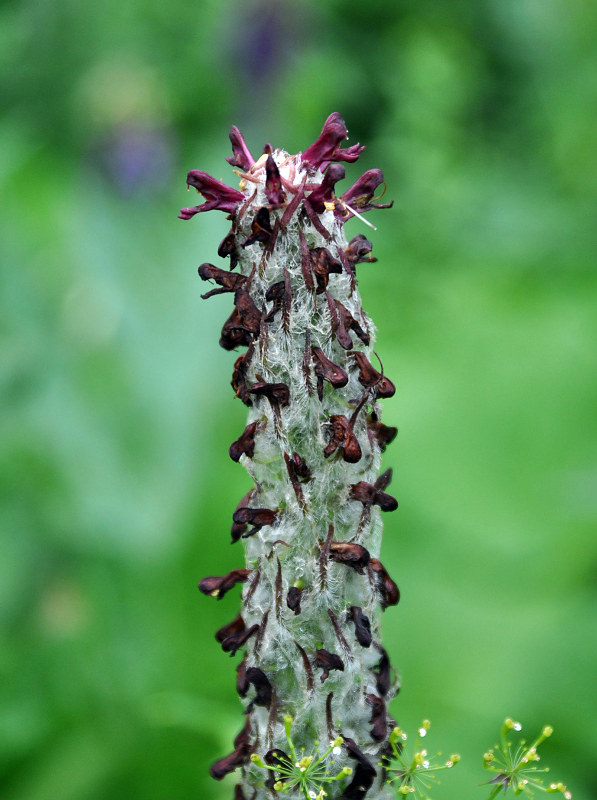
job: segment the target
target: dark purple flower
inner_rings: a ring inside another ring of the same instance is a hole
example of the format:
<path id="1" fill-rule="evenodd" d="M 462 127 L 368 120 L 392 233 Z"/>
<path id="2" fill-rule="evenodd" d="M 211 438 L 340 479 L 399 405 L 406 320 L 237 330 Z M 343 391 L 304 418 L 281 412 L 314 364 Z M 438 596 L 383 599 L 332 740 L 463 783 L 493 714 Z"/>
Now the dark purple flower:
<path id="1" fill-rule="evenodd" d="M 334 112 L 327 119 L 317 140 L 306 150 L 302 153 L 302 160 L 308 162 L 314 167 L 319 167 L 323 162 L 327 162 L 333 160 L 339 145 L 348 135 L 346 125 L 342 117 L 338 112 Z"/>
<path id="2" fill-rule="evenodd" d="M 265 193 L 271 205 L 275 207 L 279 207 L 285 203 L 285 193 L 283 189 L 279 171 L 272 155 L 269 153 L 266 163 L 266 170 Z"/>
<path id="3" fill-rule="evenodd" d="M 230 130 L 229 135 L 232 146 L 233 156 L 226 158 L 226 161 L 233 166 L 237 167 L 247 172 L 255 162 L 246 144 L 243 136 L 238 127 L 233 125 Z"/>
<path id="4" fill-rule="evenodd" d="M 229 214 L 234 212 L 239 203 L 244 200 L 244 196 L 241 192 L 222 183 L 206 173 L 199 170 L 191 170 L 187 176 L 187 185 L 192 186 L 205 197 L 206 202 L 198 206 L 181 209 L 178 216 L 182 219 L 189 219 L 198 213 L 215 209 L 224 211 Z"/>
<path id="5" fill-rule="evenodd" d="M 340 199 L 343 203 L 361 213 L 374 209 L 392 208 L 393 202 L 385 204 L 371 202 L 377 188 L 380 184 L 384 183 L 384 179 L 382 171 L 378 169 L 371 169 L 366 172 L 342 195 Z M 347 215 L 342 213 L 342 207 L 338 210 L 341 216 L 348 218 L 353 215 L 350 212 L 350 208 L 346 209 Z"/>
<path id="6" fill-rule="evenodd" d="M 345 177 L 345 168 L 339 164 L 331 164 L 326 171 L 323 177 L 321 184 L 314 189 L 309 196 L 309 202 L 313 210 L 321 215 L 325 210 L 325 203 L 331 203 L 334 198 L 334 185 Z"/>

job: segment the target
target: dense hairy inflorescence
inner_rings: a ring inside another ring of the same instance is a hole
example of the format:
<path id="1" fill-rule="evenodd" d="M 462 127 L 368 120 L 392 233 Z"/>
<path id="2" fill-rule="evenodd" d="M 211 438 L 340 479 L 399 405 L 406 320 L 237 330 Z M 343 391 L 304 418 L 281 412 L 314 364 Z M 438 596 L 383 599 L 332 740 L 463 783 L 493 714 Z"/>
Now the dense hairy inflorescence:
<path id="1" fill-rule="evenodd" d="M 244 703 L 246 717 L 229 755 L 212 765 L 211 774 L 217 780 L 238 769 L 237 800 L 270 797 L 282 787 L 277 769 L 288 759 L 288 723 L 292 717 L 292 737 L 298 748 L 313 754 L 319 742 L 343 741 L 332 750 L 330 771 L 346 768 L 340 781 L 325 786 L 327 794 L 355 800 L 385 796 L 383 760 L 393 722 L 386 713 L 386 704 L 399 688 L 381 641 L 380 620 L 382 610 L 399 602 L 398 589 L 379 560 L 382 529 L 381 512 L 394 511 L 398 502 L 386 492 L 392 471 L 379 475 L 381 453 L 397 432 L 381 423 L 378 398 L 391 397 L 395 390 L 373 351 L 374 327 L 362 308 L 356 277 L 357 264 L 373 261 L 370 243 L 361 233 L 346 241 L 345 221 L 370 209 L 390 207 L 372 199 L 384 180 L 380 170 L 370 170 L 340 195 L 335 186 L 345 176 L 342 161 L 354 162 L 364 148 L 341 146 L 348 133 L 340 114 L 331 114 L 316 141 L 301 154 L 293 155 L 266 145 L 264 153 L 255 161 L 237 128 L 230 129 L 233 155 L 229 160 L 241 180 L 236 190 L 199 171 L 190 171 L 186 182 L 206 198 L 204 204 L 180 211 L 185 220 L 202 211 L 217 209 L 228 213 L 232 226 L 217 252 L 229 261 L 229 272 L 207 262 L 199 267 L 200 277 L 217 285 L 203 297 L 228 291 L 234 298 L 233 310 L 222 330 L 220 344 L 225 349 L 248 348 L 235 361 L 232 382 L 235 393 L 249 408 L 247 425 L 230 446 L 230 457 L 244 465 L 255 485 L 233 511 L 232 540 L 245 544 L 245 565 L 221 577 L 205 577 L 200 583 L 201 592 L 221 599 L 237 583 L 243 584 L 241 613 L 215 634 L 225 653 L 244 652 L 237 669 L 237 690 Z"/>

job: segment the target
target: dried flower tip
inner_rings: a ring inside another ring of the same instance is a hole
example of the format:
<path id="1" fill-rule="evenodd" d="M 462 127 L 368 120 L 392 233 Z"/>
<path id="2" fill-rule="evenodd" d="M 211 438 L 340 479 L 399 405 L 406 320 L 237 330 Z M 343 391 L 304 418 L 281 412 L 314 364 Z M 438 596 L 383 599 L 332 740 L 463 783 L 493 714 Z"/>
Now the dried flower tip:
<path id="1" fill-rule="evenodd" d="M 384 425 L 379 419 L 375 413 L 372 413 L 367 422 L 367 426 L 369 437 L 374 439 L 377 443 L 381 451 L 384 452 L 386 448 L 396 437 L 398 432 L 397 428 Z"/>
<path id="2" fill-rule="evenodd" d="M 204 595 L 216 597 L 218 599 L 222 599 L 226 593 L 238 583 L 244 582 L 252 570 L 246 569 L 237 569 L 231 571 L 226 575 L 222 577 L 204 577 L 199 583 L 198 588 Z"/>
<path id="3" fill-rule="evenodd" d="M 359 381 L 364 387 L 373 390 L 376 397 L 383 398 L 390 398 L 396 393 L 395 385 L 386 377 L 375 369 L 364 354 L 360 352 L 354 352 L 354 357 L 357 362 L 359 369 Z"/>
<path id="4" fill-rule="evenodd" d="M 390 495 L 377 489 L 375 485 L 370 484 L 364 481 L 360 481 L 359 483 L 351 485 L 351 497 L 361 502 L 365 508 L 369 508 L 373 505 L 377 505 L 384 511 L 395 511 L 398 507 L 398 503 L 396 499 Z"/>
<path id="5" fill-rule="evenodd" d="M 348 419 L 342 415 L 332 415 L 330 418 L 330 438 L 324 450 L 324 456 L 328 457 L 338 449 L 342 450 L 342 458 L 348 463 L 355 463 L 359 461 L 362 455 L 362 451 Z"/>
<path id="6" fill-rule="evenodd" d="M 339 366 L 326 357 L 322 350 L 317 347 L 312 347 L 312 354 L 314 365 L 314 371 L 318 382 L 317 386 L 319 399 L 323 401 L 323 381 L 326 380 L 335 388 L 343 388 L 348 382 L 348 374 Z"/>
<path id="7" fill-rule="evenodd" d="M 380 596 L 380 603 L 383 609 L 393 605 L 397 605 L 400 599 L 400 593 L 398 587 L 395 582 L 391 579 L 382 563 L 377 558 L 370 558 L 370 568 L 376 576 L 376 586 Z"/>
<path id="8" fill-rule="evenodd" d="M 265 508 L 255 508 L 243 507 L 236 510 L 233 515 L 233 522 L 240 525 L 244 523 L 253 525 L 253 528 L 247 532 L 242 532 L 242 538 L 247 538 L 258 532 L 262 527 L 273 524 L 277 517 L 276 511 Z"/>
<path id="9" fill-rule="evenodd" d="M 386 707 L 383 699 L 373 694 L 365 694 L 365 701 L 372 707 L 372 713 L 369 722 L 374 724 L 370 732 L 371 737 L 376 741 L 382 741 L 386 738 L 387 728 Z"/>
<path id="10" fill-rule="evenodd" d="M 289 588 L 287 595 L 287 600 L 286 600 L 288 608 L 293 611 L 295 615 L 301 614 L 301 600 L 302 590 L 297 587 L 293 586 Z"/>
<path id="11" fill-rule="evenodd" d="M 251 224 L 251 234 L 241 243 L 241 247 L 244 249 L 258 242 L 264 243 L 269 242 L 273 234 L 268 208 L 261 207 L 257 212 Z"/>
<path id="12" fill-rule="evenodd" d="M 324 649 L 318 649 L 316 652 L 316 666 L 322 668 L 321 682 L 323 683 L 329 676 L 329 672 L 332 670 L 344 671 L 344 665 L 341 658 L 337 655 L 330 652 Z"/>
<path id="13" fill-rule="evenodd" d="M 341 262 L 334 258 L 326 247 L 317 247 L 309 251 L 310 262 L 312 271 L 315 276 L 317 283 L 317 293 L 320 294 L 324 292 L 328 284 L 330 274 L 339 274 L 343 271 Z"/>
<path id="14" fill-rule="evenodd" d="M 247 382 L 247 370 L 251 360 L 252 354 L 252 347 L 243 355 L 238 357 L 234 365 L 231 384 L 236 396 L 240 398 L 243 403 L 249 407 L 253 405 L 250 397 Z"/>
<path id="15" fill-rule="evenodd" d="M 248 425 L 239 438 L 232 443 L 229 448 L 229 454 L 231 459 L 238 463 L 242 455 L 253 458 L 255 445 L 255 435 L 258 424 L 257 420 Z"/>
<path id="16" fill-rule="evenodd" d="M 269 680 L 263 671 L 256 667 L 252 667 L 246 670 L 246 674 L 247 680 L 256 688 L 256 696 L 248 705 L 245 713 L 249 713 L 255 705 L 269 708 L 272 700 L 272 686 Z"/>
<path id="17" fill-rule="evenodd" d="M 231 529 L 232 544 L 233 543 L 239 540 L 245 532 L 247 528 L 247 521 L 238 523 L 234 522 Z M 254 489 L 251 489 L 240 501 L 235 510 L 235 513 L 247 507 L 254 493 Z M 233 517 L 234 520 L 234 513 Z"/>
<path id="18" fill-rule="evenodd" d="M 268 397 L 267 398 L 272 406 L 283 407 L 287 406 L 290 401 L 290 394 L 288 386 L 283 383 L 272 383 L 260 382 L 253 385 L 248 391 L 252 394 Z"/>
<path id="19" fill-rule="evenodd" d="M 221 287 L 213 289 L 205 294 L 201 295 L 201 299 L 207 299 L 212 296 L 228 292 L 235 292 L 243 286 L 247 280 L 245 276 L 228 272 L 208 263 L 204 263 L 198 269 L 198 274 L 202 280 L 213 280 Z"/>
<path id="20" fill-rule="evenodd" d="M 359 643 L 364 647 L 370 647 L 372 639 L 370 622 L 367 616 L 364 615 L 361 607 L 355 606 L 350 606 L 349 610 L 349 614 L 353 621 L 355 626 L 355 635 Z"/>
<path id="21" fill-rule="evenodd" d="M 377 258 L 371 257 L 372 243 L 362 234 L 356 234 L 350 241 L 345 251 L 347 257 L 350 263 L 354 265 L 362 262 L 373 263 L 377 262 Z"/>
<path id="22" fill-rule="evenodd" d="M 364 547 L 355 543 L 337 542 L 331 542 L 329 545 L 329 558 L 339 563 L 342 563 L 353 568 L 359 574 L 364 574 L 364 569 L 370 562 L 370 555 L 368 550 Z"/>

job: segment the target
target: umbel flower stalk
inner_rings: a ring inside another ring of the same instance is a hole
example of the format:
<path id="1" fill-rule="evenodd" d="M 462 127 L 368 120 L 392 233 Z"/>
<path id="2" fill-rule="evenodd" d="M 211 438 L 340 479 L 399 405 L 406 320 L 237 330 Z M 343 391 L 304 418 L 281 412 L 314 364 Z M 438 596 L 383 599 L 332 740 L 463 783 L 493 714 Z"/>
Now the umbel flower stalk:
<path id="1" fill-rule="evenodd" d="M 392 751 L 388 738 L 395 724 L 387 712 L 387 703 L 400 689 L 381 640 L 382 610 L 399 602 L 399 590 L 379 559 L 382 533 L 382 514 L 397 509 L 397 500 L 386 492 L 392 470 L 379 474 L 381 454 L 398 432 L 382 423 L 379 400 L 396 392 L 373 349 L 375 328 L 363 310 L 356 275 L 361 263 L 374 263 L 371 244 L 360 232 L 347 241 L 345 223 L 371 210 L 391 207 L 373 198 L 384 182 L 382 171 L 370 169 L 341 194 L 335 187 L 346 176 L 342 162 L 355 162 L 364 148 L 359 144 L 343 147 L 348 132 L 340 114 L 329 116 L 318 139 L 301 154 L 292 155 L 267 145 L 259 159 L 254 159 L 237 127 L 230 129 L 233 155 L 228 159 L 240 181 L 234 189 L 195 169 L 188 173 L 187 182 L 205 198 L 203 204 L 181 210 L 183 220 L 214 208 L 227 214 L 232 226 L 217 250 L 220 257 L 229 259 L 229 271 L 207 262 L 198 267 L 200 277 L 217 285 L 202 297 L 225 293 L 233 295 L 233 311 L 222 327 L 220 344 L 226 351 L 246 347 L 233 366 L 232 386 L 237 397 L 249 408 L 247 425 L 230 446 L 229 457 L 245 466 L 255 484 L 232 513 L 231 541 L 244 543 L 244 563 L 224 576 L 204 577 L 198 586 L 203 593 L 221 600 L 237 583 L 243 584 L 241 612 L 215 634 L 225 653 L 242 654 L 236 670 L 236 687 L 244 705 L 244 719 L 230 753 L 212 765 L 210 773 L 217 780 L 236 770 L 235 800 L 257 800 L 285 792 L 293 796 L 378 800 L 389 793 L 383 759 Z"/>

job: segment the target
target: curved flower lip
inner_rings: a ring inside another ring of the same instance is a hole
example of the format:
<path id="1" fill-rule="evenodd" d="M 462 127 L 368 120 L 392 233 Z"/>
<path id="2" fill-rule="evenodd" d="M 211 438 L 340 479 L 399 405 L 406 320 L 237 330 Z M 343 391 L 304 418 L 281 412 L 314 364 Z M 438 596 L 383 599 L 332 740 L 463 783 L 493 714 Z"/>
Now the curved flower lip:
<path id="1" fill-rule="evenodd" d="M 190 170 L 187 176 L 187 185 L 192 186 L 205 197 L 206 202 L 198 206 L 182 208 L 178 216 L 182 219 L 191 219 L 195 214 L 211 210 L 221 210 L 227 213 L 233 213 L 238 205 L 245 199 L 243 194 L 239 191 L 222 183 L 201 170 Z"/>
<path id="2" fill-rule="evenodd" d="M 247 173 L 255 161 L 247 146 L 243 136 L 238 127 L 233 125 L 230 130 L 229 135 L 232 146 L 233 156 L 226 158 L 226 161 L 233 166 L 238 167 Z"/>
<path id="3" fill-rule="evenodd" d="M 357 210 L 361 213 L 373 209 L 391 208 L 394 202 L 386 203 L 373 203 L 371 201 L 378 186 L 384 183 L 384 177 L 382 171 L 378 169 L 371 169 L 366 172 L 342 195 L 340 199 L 344 204 Z M 347 208 L 348 218 L 352 215 L 349 208 Z"/>

